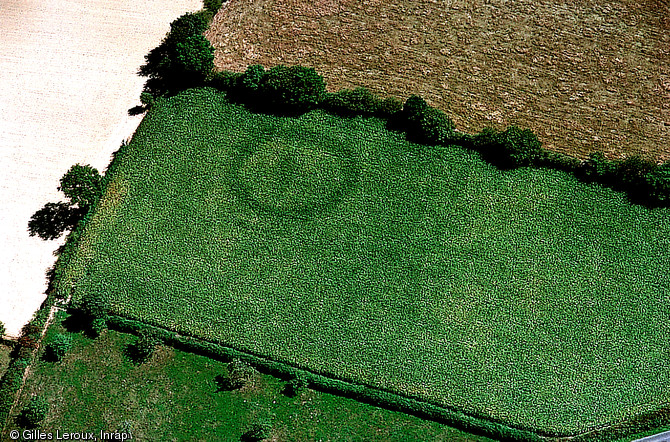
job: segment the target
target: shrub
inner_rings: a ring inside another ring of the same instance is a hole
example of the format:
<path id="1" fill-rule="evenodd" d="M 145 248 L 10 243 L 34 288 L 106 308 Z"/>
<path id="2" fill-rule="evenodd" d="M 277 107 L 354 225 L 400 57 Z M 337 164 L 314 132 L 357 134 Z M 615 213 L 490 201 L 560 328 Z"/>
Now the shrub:
<path id="1" fill-rule="evenodd" d="M 649 195 L 649 190 L 647 186 L 647 176 L 654 172 L 657 167 L 655 163 L 645 160 L 638 156 L 631 156 L 621 161 L 615 162 L 615 177 L 617 181 L 616 186 L 623 190 L 628 192 L 635 197 L 640 196 L 644 197 Z"/>
<path id="2" fill-rule="evenodd" d="M 95 318 L 91 323 L 90 330 L 95 337 L 96 337 L 102 334 L 107 328 L 107 323 L 105 318 Z"/>
<path id="3" fill-rule="evenodd" d="M 574 157 L 555 152 L 551 152 L 543 149 L 543 153 L 538 159 L 536 163 L 537 166 L 550 168 L 558 170 L 562 170 L 567 172 L 576 173 L 581 166 L 581 161 Z"/>
<path id="4" fill-rule="evenodd" d="M 242 437 L 242 440 L 247 441 L 258 441 L 269 438 L 272 432 L 272 422 L 268 419 L 260 419 L 259 421 L 251 425 Z"/>
<path id="5" fill-rule="evenodd" d="M 161 340 L 152 330 L 141 329 L 138 337 L 134 343 L 127 347 L 126 353 L 130 360 L 139 364 L 146 362 L 151 356 L 157 346 L 161 344 Z"/>
<path id="6" fill-rule="evenodd" d="M 645 176 L 646 183 L 649 193 L 649 197 L 652 202 L 663 204 L 670 202 L 670 163 L 664 163 L 656 168 Z"/>
<path id="7" fill-rule="evenodd" d="M 47 344 L 45 354 L 48 360 L 56 361 L 60 361 L 70 349 L 72 342 L 72 338 L 68 335 L 62 334 L 58 334 L 53 337 L 53 339 Z"/>
<path id="8" fill-rule="evenodd" d="M 377 113 L 380 117 L 389 117 L 396 114 L 402 110 L 403 104 L 401 100 L 396 97 L 388 97 L 379 102 L 378 106 Z"/>
<path id="9" fill-rule="evenodd" d="M 33 396 L 27 406 L 21 411 L 18 418 L 18 422 L 22 427 L 33 428 L 43 421 L 48 412 L 48 403 L 42 398 L 38 396 Z"/>
<path id="10" fill-rule="evenodd" d="M 228 364 L 228 372 L 227 376 L 222 376 L 220 375 L 215 378 L 215 382 L 217 383 L 219 391 L 229 391 L 242 388 L 247 382 L 249 382 L 256 372 L 256 370 L 249 364 L 238 359 L 235 359 Z"/>
<path id="11" fill-rule="evenodd" d="M 232 99 L 239 102 L 248 104 L 253 108 L 258 107 L 262 107 L 263 103 L 260 97 L 260 87 L 266 76 L 265 68 L 261 65 L 249 65 L 243 74 L 238 74 L 237 81 L 236 83 L 231 85 L 228 96 Z"/>
<path id="12" fill-rule="evenodd" d="M 208 24 L 211 23 L 215 14 L 210 11 L 206 9 L 204 9 L 193 13 L 193 14 L 198 17 L 204 22 Z"/>
<path id="13" fill-rule="evenodd" d="M 531 130 L 527 129 L 523 130 L 515 126 L 511 126 L 502 133 L 488 127 L 474 138 L 474 145 L 476 149 L 480 151 L 487 160 L 500 167 L 507 168 L 513 168 L 527 166 L 535 164 L 541 161 L 544 156 L 544 151 L 540 142 L 537 137 Z"/>
<path id="14" fill-rule="evenodd" d="M 230 378 L 235 381 L 240 381 L 243 383 L 247 383 L 256 373 L 255 368 L 246 362 L 239 359 L 235 359 L 228 364 L 228 373 Z"/>
<path id="15" fill-rule="evenodd" d="M 223 0 L 204 0 L 204 7 L 205 9 L 213 14 L 217 13 L 221 7 L 223 3 Z"/>
<path id="16" fill-rule="evenodd" d="M 407 132 L 407 138 L 412 141 L 423 144 L 447 144 L 454 136 L 454 125 L 452 121 L 445 113 L 438 109 L 428 106 L 426 102 L 419 96 L 413 95 L 408 98 L 402 110 L 403 123 Z"/>
<path id="17" fill-rule="evenodd" d="M 209 82 L 209 86 L 213 87 L 218 90 L 227 92 L 231 91 L 236 88 L 243 74 L 230 71 L 218 71 L 212 73 Z"/>
<path id="18" fill-rule="evenodd" d="M 380 100 L 376 97 L 365 87 L 359 87 L 352 90 L 343 89 L 335 93 L 326 94 L 322 104 L 324 108 L 337 114 L 346 116 L 359 115 L 372 115 L 378 112 Z"/>
<path id="19" fill-rule="evenodd" d="M 308 382 L 307 378 L 303 375 L 298 375 L 289 381 L 286 385 L 285 390 L 285 394 L 290 397 L 293 397 L 298 395 L 308 386 Z"/>
<path id="20" fill-rule="evenodd" d="M 217 375 L 214 380 L 218 387 L 217 391 L 230 391 L 239 389 L 244 386 L 244 382 L 230 378 L 230 376 Z"/>
<path id="21" fill-rule="evenodd" d="M 240 87 L 247 91 L 256 90 L 259 88 L 266 74 L 265 68 L 261 65 L 250 65 L 246 70 L 240 77 Z"/>
<path id="22" fill-rule="evenodd" d="M 587 181 L 594 181 L 609 184 L 613 182 L 614 180 L 616 169 L 616 165 L 614 162 L 607 159 L 602 152 L 593 152 L 586 161 L 583 162 L 578 172 L 579 177 Z"/>
<path id="23" fill-rule="evenodd" d="M 140 95 L 140 101 L 143 105 L 147 107 L 151 107 L 153 105 L 155 100 L 154 97 L 151 93 L 147 92 L 142 92 Z"/>
<path id="24" fill-rule="evenodd" d="M 6 331 L 6 329 L 4 324 L 1 320 L 0 323 L 0 338 L 5 335 Z"/>
<path id="25" fill-rule="evenodd" d="M 267 71 L 258 89 L 262 106 L 269 110 L 282 113 L 288 113 L 305 112 L 317 106 L 325 94 L 325 80 L 314 69 L 301 66 L 288 66 L 278 65 Z"/>
<path id="26" fill-rule="evenodd" d="M 19 346 L 23 349 L 29 349 L 31 350 L 37 348 L 38 339 L 32 336 L 28 335 L 23 335 L 21 336 L 20 336 L 17 342 Z"/>

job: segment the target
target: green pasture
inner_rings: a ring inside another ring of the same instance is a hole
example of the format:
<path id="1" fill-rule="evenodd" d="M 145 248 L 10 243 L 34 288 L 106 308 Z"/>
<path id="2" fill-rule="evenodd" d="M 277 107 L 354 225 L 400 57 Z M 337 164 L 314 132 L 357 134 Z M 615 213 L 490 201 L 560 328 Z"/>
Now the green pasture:
<path id="1" fill-rule="evenodd" d="M 376 119 L 343 119 L 315 110 L 296 119 L 256 114 L 225 101 L 225 96 L 212 90 L 189 91 L 156 105 L 144 120 L 130 145 L 119 153 L 109 173 L 110 182 L 59 287 L 77 296 L 94 291 L 108 298 L 116 313 L 198 336 L 315 371 L 409 395 L 514 425 L 557 434 L 574 434 L 670 403 L 670 279 L 669 275 L 670 211 L 631 206 L 621 193 L 581 182 L 560 171 L 523 169 L 502 172 L 462 148 L 434 148 L 411 143 Z"/>

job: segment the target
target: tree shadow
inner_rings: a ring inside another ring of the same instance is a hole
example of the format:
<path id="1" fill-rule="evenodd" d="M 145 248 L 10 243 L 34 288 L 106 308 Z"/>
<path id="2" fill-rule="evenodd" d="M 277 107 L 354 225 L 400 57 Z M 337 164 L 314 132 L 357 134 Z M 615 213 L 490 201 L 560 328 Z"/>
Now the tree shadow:
<path id="1" fill-rule="evenodd" d="M 217 386 L 216 392 L 227 392 L 237 390 L 244 386 L 244 382 L 240 380 L 231 379 L 230 377 L 221 375 L 217 375 L 214 379 L 214 381 Z"/>
<path id="2" fill-rule="evenodd" d="M 146 111 L 147 110 L 146 106 L 138 105 L 133 107 L 128 110 L 128 115 L 131 116 L 135 116 L 140 115 Z"/>
<path id="3" fill-rule="evenodd" d="M 78 311 L 72 311 L 69 316 L 62 321 L 62 325 L 67 332 L 74 333 L 79 333 L 83 332 L 90 331 L 91 322 L 92 322 L 91 318 L 84 314 Z"/>

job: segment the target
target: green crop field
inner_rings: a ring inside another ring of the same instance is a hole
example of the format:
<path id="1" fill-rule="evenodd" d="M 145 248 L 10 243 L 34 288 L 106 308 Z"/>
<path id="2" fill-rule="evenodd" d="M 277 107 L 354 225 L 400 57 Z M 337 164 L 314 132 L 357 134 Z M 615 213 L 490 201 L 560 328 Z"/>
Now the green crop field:
<path id="1" fill-rule="evenodd" d="M 119 153 L 109 173 L 110 183 L 59 286 L 78 297 L 89 291 L 106 295 L 117 313 L 266 356 L 307 369 L 417 397 L 515 425 L 557 434 L 577 433 L 670 403 L 669 278 L 670 212 L 630 205 L 622 194 L 594 185 L 586 185 L 560 171 L 522 169 L 502 172 L 462 148 L 434 148 L 408 143 L 403 134 L 388 131 L 382 120 L 334 117 L 317 110 L 295 119 L 251 113 L 225 101 L 225 96 L 212 90 L 189 91 L 157 105 L 145 119 L 130 145 Z"/>

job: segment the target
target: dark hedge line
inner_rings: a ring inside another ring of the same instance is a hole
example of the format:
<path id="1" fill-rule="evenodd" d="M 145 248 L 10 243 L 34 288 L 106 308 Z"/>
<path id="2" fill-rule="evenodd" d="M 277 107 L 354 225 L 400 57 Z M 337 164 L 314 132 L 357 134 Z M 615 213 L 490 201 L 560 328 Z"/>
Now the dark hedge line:
<path id="1" fill-rule="evenodd" d="M 539 441 L 543 438 L 529 430 L 511 427 L 502 423 L 491 421 L 485 418 L 467 414 L 415 398 L 407 397 L 373 387 L 330 377 L 326 374 L 315 373 L 257 355 L 241 351 L 189 336 L 183 335 L 160 328 L 151 326 L 145 323 L 115 315 L 107 317 L 107 323 L 109 327 L 118 331 L 135 334 L 145 331 L 149 331 L 164 343 L 175 348 L 226 362 L 238 359 L 253 365 L 260 371 L 284 380 L 302 378 L 313 388 L 393 410 L 415 415 L 422 418 L 433 420 L 474 433 L 506 441 Z"/>
<path id="2" fill-rule="evenodd" d="M 670 163 L 659 165 L 636 156 L 617 161 L 607 160 L 602 153 L 594 153 L 586 161 L 544 149 L 536 135 L 530 130 L 511 126 L 502 132 L 488 128 L 477 134 L 471 135 L 456 131 L 452 120 L 441 110 L 431 107 L 420 96 L 412 95 L 403 104 L 395 98 L 380 99 L 367 89 L 362 87 L 330 93 L 325 92 L 325 80 L 313 69 L 300 66 L 277 66 L 268 70 L 259 65 L 252 65 L 243 73 L 225 71 L 213 73 L 207 84 L 225 92 L 232 101 L 244 104 L 256 111 L 292 115 L 317 108 L 345 117 L 372 116 L 387 119 L 389 129 L 404 131 L 408 140 L 436 148 L 457 145 L 477 151 L 484 160 L 502 169 L 512 169 L 522 167 L 536 167 L 560 170 L 568 172 L 585 182 L 594 182 L 627 193 L 631 202 L 652 207 L 670 206 Z"/>

